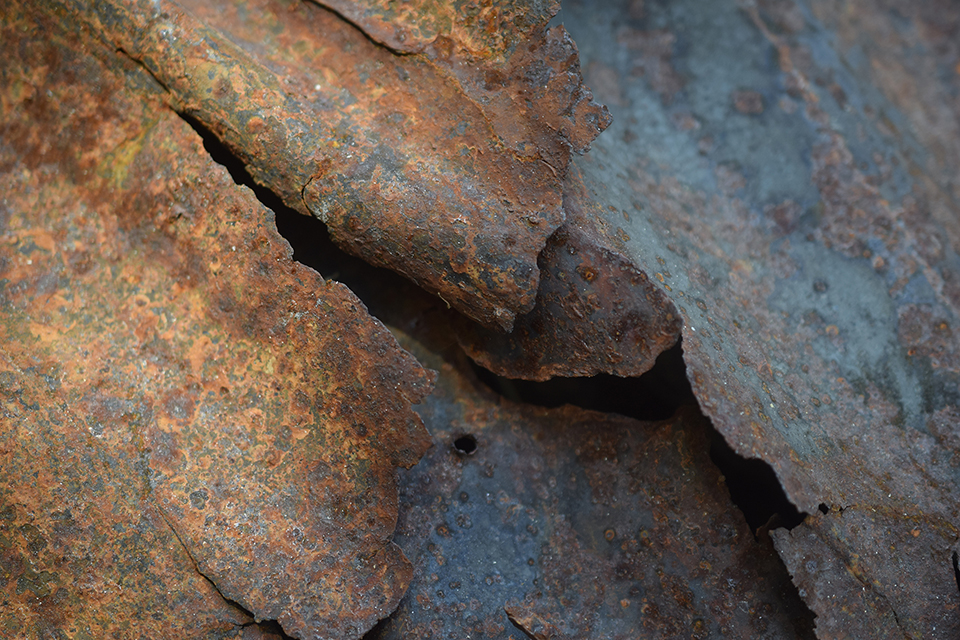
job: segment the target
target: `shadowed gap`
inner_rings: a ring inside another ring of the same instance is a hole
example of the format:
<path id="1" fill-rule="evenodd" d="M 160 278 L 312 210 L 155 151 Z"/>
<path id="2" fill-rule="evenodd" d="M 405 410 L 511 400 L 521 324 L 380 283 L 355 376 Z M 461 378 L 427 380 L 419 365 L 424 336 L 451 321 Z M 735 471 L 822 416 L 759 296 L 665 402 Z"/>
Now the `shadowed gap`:
<path id="1" fill-rule="evenodd" d="M 535 382 L 502 378 L 479 366 L 473 365 L 478 378 L 503 396 L 514 401 L 549 407 L 569 404 L 606 413 L 615 413 L 646 421 L 662 420 L 671 417 L 680 406 L 697 404 L 688 380 L 682 354 L 682 343 L 674 346 L 660 355 L 652 369 L 638 378 L 624 378 L 608 375 L 599 375 L 589 378 L 555 378 L 545 382 Z M 770 529 L 784 527 L 791 529 L 801 523 L 805 516 L 787 498 L 771 466 L 762 460 L 742 458 L 732 449 L 718 431 L 712 428 L 710 457 L 724 476 L 732 500 L 743 513 L 751 530 L 755 533 L 763 526 Z"/>

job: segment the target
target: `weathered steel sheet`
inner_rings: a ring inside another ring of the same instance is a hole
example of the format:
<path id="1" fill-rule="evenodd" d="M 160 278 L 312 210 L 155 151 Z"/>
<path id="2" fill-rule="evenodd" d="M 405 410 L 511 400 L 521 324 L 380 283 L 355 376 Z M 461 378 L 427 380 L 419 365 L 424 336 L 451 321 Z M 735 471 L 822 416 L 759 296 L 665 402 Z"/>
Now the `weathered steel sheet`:
<path id="1" fill-rule="evenodd" d="M 467 372 L 464 357 L 443 346 L 453 340 L 435 319 L 441 316 L 429 307 L 399 320 L 414 333 L 400 339 L 423 362 L 439 371 L 436 391 L 418 408 L 434 438 L 434 446 L 417 466 L 401 474 L 401 507 L 396 539 L 416 566 L 410 590 L 394 614 L 375 628 L 369 638 L 595 638 L 760 637 L 781 638 L 812 637 L 812 621 L 769 542 L 757 542 L 731 501 L 721 475 L 710 460 L 706 422 L 698 412 L 686 410 L 666 421 L 645 423 L 623 417 L 567 407 L 547 409 L 511 403 L 493 396 Z"/>
<path id="2" fill-rule="evenodd" d="M 0 415 L 0 629 L 33 637 L 211 637 L 259 633 L 242 607 L 258 620 L 273 619 L 300 638 L 356 638 L 393 609 L 410 580 L 412 566 L 390 540 L 397 516 L 396 467 L 414 465 L 430 442 L 419 418 L 409 407 L 431 389 L 430 377 L 347 289 L 292 261 L 290 247 L 276 232 L 272 214 L 207 156 L 196 133 L 157 99 L 161 89 L 137 64 L 100 46 L 90 33 L 64 33 L 61 13 L 27 3 L 3 8 L 0 108 L 0 371 L 3 403 Z"/>
<path id="3" fill-rule="evenodd" d="M 581 181 L 572 175 L 567 181 L 564 199 L 566 222 L 549 240 L 539 259 L 541 278 L 534 310 L 515 319 L 513 331 L 507 335 L 464 319 L 458 322 L 457 339 L 469 356 L 479 364 L 499 375 L 510 378 L 543 381 L 556 376 L 577 377 L 604 373 L 627 377 L 640 376 L 652 367 L 661 353 L 675 344 L 680 336 L 683 321 L 673 303 L 632 260 L 623 255 L 597 228 L 599 202 L 584 193 Z"/>
<path id="4" fill-rule="evenodd" d="M 423 56 L 396 55 L 324 8 L 305 2 L 259 0 L 229 2 L 120 0 L 91 4 L 75 0 L 63 0 L 74 19 L 90 23 L 103 39 L 141 63 L 168 89 L 170 103 L 212 130 L 245 162 L 255 180 L 276 192 L 289 207 L 321 217 L 339 246 L 371 262 L 397 270 L 483 324 L 509 329 L 516 313 L 528 311 L 534 303 L 538 277 L 536 258 L 547 238 L 562 222 L 561 190 L 570 148 L 582 149 L 609 121 L 580 84 L 575 47 L 560 33 L 547 38 L 543 54 L 531 58 L 521 46 L 514 80 L 487 78 L 492 90 L 466 91 L 451 73 Z M 540 103 L 553 105 L 563 113 L 553 118 L 541 117 Z"/>
<path id="5" fill-rule="evenodd" d="M 561 7 L 557 0 L 512 0 L 486 3 L 418 1 L 399 3 L 380 0 L 319 0 L 358 26 L 371 38 L 398 52 L 421 53 L 434 65 L 454 78 L 466 94 L 479 105 L 490 125 L 506 145 L 523 156 L 535 153 L 560 175 L 565 174 L 570 152 L 584 153 L 598 133 L 609 125 L 609 115 L 605 108 L 593 102 L 593 96 L 582 84 L 576 47 L 563 26 L 545 28 Z"/>
<path id="6" fill-rule="evenodd" d="M 960 631 L 960 598 L 951 558 L 960 543 L 960 467 L 956 460 L 960 373 L 956 327 L 960 325 L 960 210 L 958 194 L 958 7 L 953 3 L 782 1 L 730 3 L 673 0 L 603 6 L 571 1 L 561 14 L 579 43 L 587 81 L 611 108 L 615 122 L 578 164 L 591 198 L 601 203 L 608 241 L 657 281 L 682 314 L 684 355 L 700 406 L 740 455 L 763 458 L 774 467 L 790 499 L 812 516 L 796 530 L 774 533 L 779 549 L 817 616 L 820 636 L 955 638 Z"/>

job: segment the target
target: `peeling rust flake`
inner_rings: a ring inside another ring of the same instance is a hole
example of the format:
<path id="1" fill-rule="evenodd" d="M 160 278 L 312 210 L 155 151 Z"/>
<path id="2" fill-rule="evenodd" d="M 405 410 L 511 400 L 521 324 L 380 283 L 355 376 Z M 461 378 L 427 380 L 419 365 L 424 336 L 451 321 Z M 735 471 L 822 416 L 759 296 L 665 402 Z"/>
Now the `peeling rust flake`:
<path id="1" fill-rule="evenodd" d="M 399 55 L 379 45 L 337 15 L 314 4 L 280 0 L 239 0 L 235 2 L 111 0 L 93 5 L 77 0 L 61 2 L 73 19 L 91 26 L 100 38 L 142 64 L 167 89 L 169 104 L 209 128 L 245 163 L 254 179 L 277 193 L 288 206 L 323 219 L 338 245 L 370 262 L 396 270 L 485 325 L 509 330 L 516 314 L 531 310 L 539 281 L 536 259 L 550 234 L 563 222 L 562 185 L 571 150 L 582 152 L 610 119 L 581 83 L 576 47 L 562 29 L 543 30 L 550 11 L 537 11 L 528 23 L 531 33 L 517 32 L 488 54 L 485 38 L 463 40 L 479 50 L 467 49 L 440 35 L 427 54 Z M 455 34 L 485 33 L 492 23 L 470 22 L 452 27 Z M 489 65 L 475 68 L 474 61 L 492 57 Z"/>
<path id="2" fill-rule="evenodd" d="M 414 465 L 430 442 L 411 406 L 433 386 L 430 377 L 348 289 L 291 260 L 291 248 L 276 232 L 272 214 L 209 158 L 191 127 L 157 100 L 163 89 L 140 67 L 86 33 L 63 30 L 63 14 L 27 3 L 5 7 L 0 32 L 0 194 L 0 571 L 0 633 L 3 637 L 236 638 L 266 633 L 252 621 L 274 620 L 298 638 L 357 638 L 395 608 L 411 577 L 412 567 L 391 539 L 397 516 L 396 467 Z"/>

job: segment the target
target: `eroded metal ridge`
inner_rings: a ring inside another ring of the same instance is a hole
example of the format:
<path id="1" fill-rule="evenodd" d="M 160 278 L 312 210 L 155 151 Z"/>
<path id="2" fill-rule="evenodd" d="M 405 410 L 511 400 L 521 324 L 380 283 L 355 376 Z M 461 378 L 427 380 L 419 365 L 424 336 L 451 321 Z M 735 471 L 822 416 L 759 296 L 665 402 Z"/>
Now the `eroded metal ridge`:
<path id="1" fill-rule="evenodd" d="M 292 260 L 290 247 L 277 233 L 272 214 L 209 157 L 195 132 L 161 102 L 162 89 L 141 68 L 76 25 L 74 16 L 29 3 L 5 5 L 0 32 L 3 66 L 0 75 L 0 288 L 0 634 L 5 637 L 252 638 L 261 632 L 253 621 L 275 620 L 299 639 L 357 638 L 393 609 L 411 580 L 412 566 L 391 539 L 397 518 L 396 466 L 412 466 L 430 444 L 421 421 L 411 409 L 433 386 L 429 376 L 350 291 Z"/>
<path id="2" fill-rule="evenodd" d="M 255 180 L 278 193 L 289 206 L 322 218 L 338 245 L 370 262 L 396 270 L 485 325 L 509 329 L 516 314 L 529 311 L 535 300 L 538 278 L 536 259 L 548 236 L 563 222 L 562 185 L 571 150 L 582 151 L 609 122 L 608 114 L 581 85 L 576 48 L 562 30 L 543 28 L 554 10 L 522 11 L 529 21 L 497 21 L 498 27 L 519 29 L 492 51 L 487 38 L 462 38 L 471 28 L 490 27 L 484 23 L 455 26 L 453 38 L 439 34 L 426 54 L 399 55 L 375 43 L 334 14 L 313 4 L 259 0 L 222 3 L 120 0 L 91 4 L 69 0 L 61 4 L 109 43 L 145 66 L 169 91 L 169 101 L 178 111 L 191 115 L 221 138 L 245 163 Z"/>

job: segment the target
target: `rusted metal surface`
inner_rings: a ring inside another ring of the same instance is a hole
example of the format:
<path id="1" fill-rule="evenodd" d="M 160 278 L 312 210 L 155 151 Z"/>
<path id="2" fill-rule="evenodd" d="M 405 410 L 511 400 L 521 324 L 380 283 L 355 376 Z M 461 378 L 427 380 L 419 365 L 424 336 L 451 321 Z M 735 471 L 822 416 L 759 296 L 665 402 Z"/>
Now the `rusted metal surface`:
<path id="1" fill-rule="evenodd" d="M 410 580 L 412 566 L 390 540 L 397 516 L 396 467 L 414 465 L 430 441 L 412 408 L 431 387 L 430 377 L 346 288 L 291 260 L 289 246 L 277 233 L 271 214 L 209 158 L 191 127 L 157 100 L 161 89 L 138 65 L 98 44 L 91 33 L 70 34 L 63 30 L 64 13 L 7 4 L 3 12 L 0 130 L 0 421 L 0 623 L 4 637 L 253 637 L 270 631 L 243 624 L 271 618 L 299 638 L 357 638 L 393 609 Z"/>
<path id="2" fill-rule="evenodd" d="M 547 409 L 511 403 L 493 396 L 466 372 L 463 355 L 446 347 L 453 338 L 435 320 L 443 316 L 428 308 L 403 319 L 396 331 L 413 330 L 400 340 L 423 362 L 439 371 L 436 391 L 419 408 L 435 444 L 418 466 L 401 474 L 401 507 L 396 539 L 416 566 L 410 589 L 396 613 L 375 628 L 370 639 L 417 638 L 628 638 L 811 637 L 812 624 L 770 542 L 757 543 L 732 503 L 718 470 L 710 463 L 705 422 L 697 412 L 685 410 L 668 420 L 651 423 L 569 407 Z"/>
<path id="3" fill-rule="evenodd" d="M 601 203 L 607 237 L 624 255 L 657 280 L 682 314 L 684 354 L 693 388 L 704 411 L 740 455 L 763 458 L 773 466 L 791 500 L 812 516 L 793 532 L 773 532 L 777 546 L 815 613 L 820 637 L 895 637 L 953 638 L 960 634 L 960 596 L 950 558 L 960 543 L 960 471 L 956 430 L 960 392 L 956 326 L 960 326 L 960 207 L 956 184 L 958 136 L 957 7 L 953 3 L 775 1 L 732 3 L 676 0 L 605 6 L 570 2 L 562 15 L 579 43 L 588 82 L 613 111 L 614 123 L 578 164 L 592 199 Z"/>
<path id="4" fill-rule="evenodd" d="M 565 174 L 570 150 L 583 154 L 598 134 L 609 125 L 609 114 L 605 108 L 593 102 L 592 94 L 582 84 L 576 47 L 562 25 L 547 29 L 547 24 L 558 12 L 561 4 L 554 0 L 513 0 L 487 3 L 418 1 L 400 4 L 378 0 L 322 0 L 318 3 L 328 6 L 361 28 L 368 36 L 398 52 L 423 54 L 426 59 L 456 79 L 462 90 L 480 106 L 490 125 L 507 146 L 524 157 L 534 153 L 560 174 Z"/>
<path id="5" fill-rule="evenodd" d="M 518 46 L 516 64 L 504 78 L 488 77 L 489 90 L 460 81 L 425 56 L 395 55 L 326 9 L 305 2 L 260 0 L 230 2 L 119 0 L 94 4 L 66 0 L 62 3 L 76 20 L 91 24 L 100 37 L 146 67 L 169 90 L 169 102 L 213 131 L 245 162 L 255 180 L 276 192 L 289 207 L 321 217 L 340 246 L 372 263 L 395 269 L 480 322 L 505 329 L 534 303 L 538 277 L 536 258 L 547 238 L 562 222 L 561 194 L 570 148 L 583 149 L 609 120 L 580 85 L 575 46 L 559 32 L 549 32 L 538 56 Z M 540 105 L 551 105 L 549 119 Z"/>
<path id="6" fill-rule="evenodd" d="M 241 638 L 242 625 L 253 622 L 245 612 L 225 601 L 212 585 L 196 571 L 190 558 L 152 500 L 144 495 L 144 474 L 137 468 L 138 458 L 129 448 L 108 448 L 93 440 L 83 427 L 85 415 L 50 400 L 60 383 L 52 370 L 19 368 L 5 353 L 0 353 L 0 574 L 0 633 L 6 638 L 186 637 Z"/>
<path id="7" fill-rule="evenodd" d="M 651 368 L 660 354 L 678 341 L 682 324 L 680 316 L 670 299 L 630 260 L 614 247 L 596 227 L 598 201 L 586 196 L 578 174 L 568 177 L 564 200 L 567 221 L 549 240 L 539 259 L 541 276 L 536 305 L 532 311 L 517 318 L 512 333 L 504 334 L 465 320 L 459 323 L 457 337 L 462 347 L 477 363 L 501 376 L 542 381 L 556 376 L 573 377 L 608 373 L 624 377 L 639 376 Z"/>

